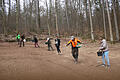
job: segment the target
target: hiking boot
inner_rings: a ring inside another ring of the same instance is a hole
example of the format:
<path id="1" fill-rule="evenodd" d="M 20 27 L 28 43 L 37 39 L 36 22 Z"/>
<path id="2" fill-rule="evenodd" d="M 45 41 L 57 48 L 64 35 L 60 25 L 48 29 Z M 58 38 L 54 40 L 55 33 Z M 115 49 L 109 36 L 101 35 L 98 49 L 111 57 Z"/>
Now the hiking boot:
<path id="1" fill-rule="evenodd" d="M 76 64 L 77 64 L 76 60 L 75 63 Z"/>
<path id="2" fill-rule="evenodd" d="M 79 63 L 77 62 L 79 61 L 75 61 L 75 64 Z"/>
<path id="3" fill-rule="evenodd" d="M 102 64 L 100 65 L 105 67 L 107 65 L 104 64 Z"/>
<path id="4" fill-rule="evenodd" d="M 78 59 L 75 59 L 75 64 L 79 63 L 78 62 Z"/>
<path id="5" fill-rule="evenodd" d="M 110 65 L 107 65 L 108 68 L 110 68 Z"/>

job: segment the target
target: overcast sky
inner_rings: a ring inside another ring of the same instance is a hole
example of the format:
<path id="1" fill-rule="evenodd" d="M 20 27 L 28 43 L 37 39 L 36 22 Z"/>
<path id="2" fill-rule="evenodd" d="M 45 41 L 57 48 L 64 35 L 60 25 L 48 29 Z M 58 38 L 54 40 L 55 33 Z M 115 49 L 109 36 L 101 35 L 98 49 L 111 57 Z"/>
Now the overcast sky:
<path id="1" fill-rule="evenodd" d="M 47 6 L 45 4 L 45 0 L 40 0 L 40 6 Z M 8 6 L 9 0 L 5 0 L 6 5 L 5 5 L 8 13 L 8 9 L 9 5 Z M 23 1 L 25 0 L 20 0 L 20 4 L 22 11 L 23 9 Z M 16 4 L 15 0 L 11 0 L 11 5 L 12 5 Z M 30 2 L 28 1 L 30 0 L 26 0 L 26 3 Z M 49 3 L 49 0 L 48 1 Z"/>
<path id="2" fill-rule="evenodd" d="M 46 0 L 39 0 L 40 1 L 40 6 L 44 6 L 45 7 L 46 5 L 45 5 L 45 2 Z M 5 3 L 6 3 L 6 8 L 8 10 L 9 5 L 8 5 L 9 0 L 5 0 Z M 21 9 L 23 10 L 23 2 L 24 0 L 20 0 Z M 15 0 L 11 0 L 11 3 L 13 5 L 16 4 Z M 26 0 L 26 3 L 28 3 L 29 2 L 29 0 Z M 61 2 L 65 0 L 60 0 Z M 49 4 L 49 0 L 47 0 Z M 111 1 L 111 0 L 108 1 Z M 53 0 L 54 1 L 54 0 Z M 119 0 L 120 1 L 120 0 Z M 119 3 L 120 3 L 120 2 Z M 63 5 L 63 4 L 62 5 Z"/>

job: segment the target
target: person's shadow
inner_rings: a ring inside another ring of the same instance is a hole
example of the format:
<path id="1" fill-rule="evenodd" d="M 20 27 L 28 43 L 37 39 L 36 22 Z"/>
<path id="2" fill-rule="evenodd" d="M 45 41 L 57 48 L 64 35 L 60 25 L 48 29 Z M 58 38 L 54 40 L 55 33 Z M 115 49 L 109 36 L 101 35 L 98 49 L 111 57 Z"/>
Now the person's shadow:
<path id="1" fill-rule="evenodd" d="M 106 65 L 100 64 L 99 63 L 96 67 L 104 66 Z"/>

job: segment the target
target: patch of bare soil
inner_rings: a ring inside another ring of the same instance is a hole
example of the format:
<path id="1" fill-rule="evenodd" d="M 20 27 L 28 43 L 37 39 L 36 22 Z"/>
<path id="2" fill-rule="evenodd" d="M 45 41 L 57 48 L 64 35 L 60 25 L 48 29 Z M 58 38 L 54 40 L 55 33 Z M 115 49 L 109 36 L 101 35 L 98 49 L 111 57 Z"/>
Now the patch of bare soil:
<path id="1" fill-rule="evenodd" d="M 77 64 L 75 64 L 73 58 L 71 54 L 71 49 L 69 45 L 69 47 L 65 47 L 65 43 L 66 44 L 68 40 L 64 41 L 65 40 L 62 40 L 61 47 L 62 54 L 60 55 L 57 54 L 56 49 L 54 45 L 53 46 L 55 50 L 53 51 L 47 51 L 47 45 L 44 44 L 44 41 L 40 41 L 39 44 L 40 44 L 40 48 L 34 48 L 34 46 L 32 42 L 27 42 L 25 46 L 20 48 L 17 44 L 18 43 L 0 43 L 0 80 L 120 80 L 120 44 L 115 44 L 113 45 L 109 44 L 110 51 L 109 55 L 111 67 L 108 69 L 102 66 L 98 66 L 100 65 L 102 61 L 101 57 L 97 57 L 96 53 L 98 49 L 99 45 L 100 44 L 94 43 L 87 43 L 82 46 L 83 47 L 79 49 L 79 63 Z"/>

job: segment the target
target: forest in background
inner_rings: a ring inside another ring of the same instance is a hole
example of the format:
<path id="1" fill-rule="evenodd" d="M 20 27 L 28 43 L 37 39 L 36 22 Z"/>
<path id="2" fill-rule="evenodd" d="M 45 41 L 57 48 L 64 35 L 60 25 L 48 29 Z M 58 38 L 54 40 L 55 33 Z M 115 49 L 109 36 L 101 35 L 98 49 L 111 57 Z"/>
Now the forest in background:
<path id="1" fill-rule="evenodd" d="M 89 38 L 93 40 L 98 39 L 99 36 L 105 36 L 106 39 L 112 41 L 119 41 L 120 39 L 120 0 L 0 0 L 0 34 L 4 34 L 6 35 L 18 33 L 31 33 L 33 32 L 38 34 L 49 35 L 57 34 L 58 35 L 68 36 L 72 35 L 79 36 L 83 38 Z"/>

